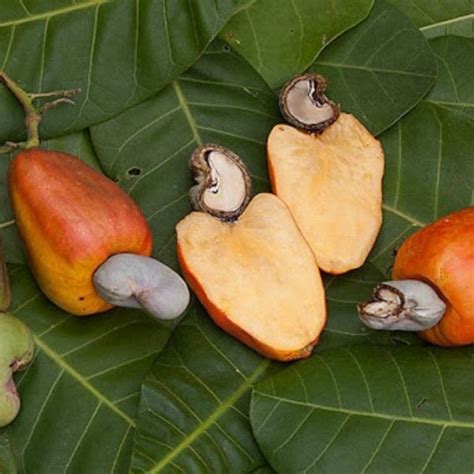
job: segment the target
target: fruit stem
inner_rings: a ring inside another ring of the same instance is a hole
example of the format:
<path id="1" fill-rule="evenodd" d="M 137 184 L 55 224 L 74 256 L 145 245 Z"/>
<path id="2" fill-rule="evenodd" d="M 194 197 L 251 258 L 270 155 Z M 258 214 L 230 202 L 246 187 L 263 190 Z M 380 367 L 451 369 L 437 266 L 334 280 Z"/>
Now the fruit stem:
<path id="1" fill-rule="evenodd" d="M 3 313 L 7 311 L 10 305 L 11 301 L 11 292 L 6 264 L 4 257 L 3 251 L 3 247 L 2 242 L 0 236 L 0 313 Z"/>
<path id="2" fill-rule="evenodd" d="M 4 83 L 7 88 L 11 91 L 23 108 L 25 115 L 25 123 L 27 135 L 27 140 L 24 146 L 26 148 L 35 147 L 39 145 L 39 124 L 41 120 L 41 115 L 34 105 L 33 100 L 22 88 L 1 69 L 0 70 L 0 81 Z"/>
<path id="3" fill-rule="evenodd" d="M 21 148 L 26 149 L 36 147 L 40 145 L 39 127 L 42 117 L 42 113 L 50 109 L 55 107 L 61 103 L 75 103 L 70 99 L 80 92 L 80 89 L 75 89 L 45 93 L 29 94 L 16 82 L 6 74 L 4 70 L 0 69 L 0 80 L 9 90 L 13 94 L 24 110 L 25 116 L 24 124 L 25 123 L 27 138 L 26 142 L 18 143 L 7 142 L 4 146 L 0 147 L 0 154 L 7 153 L 16 148 Z M 40 98 L 46 97 L 58 97 L 57 99 L 38 107 L 34 105 L 34 100 Z"/>
<path id="4" fill-rule="evenodd" d="M 371 299 L 358 305 L 359 316 L 363 323 L 371 329 L 382 330 L 424 331 L 438 324 L 446 310 L 446 305 L 431 286 L 418 280 L 407 280 L 390 281 L 378 284 L 375 288 Z"/>

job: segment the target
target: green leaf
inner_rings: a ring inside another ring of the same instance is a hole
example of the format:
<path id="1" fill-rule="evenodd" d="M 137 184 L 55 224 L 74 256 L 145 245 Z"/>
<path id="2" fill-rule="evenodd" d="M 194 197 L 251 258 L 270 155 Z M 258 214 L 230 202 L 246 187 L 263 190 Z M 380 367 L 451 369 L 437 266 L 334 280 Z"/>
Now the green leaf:
<path id="1" fill-rule="evenodd" d="M 329 1 L 325 0 L 260 0 L 233 17 L 223 30 L 220 36 L 249 62 L 256 69 L 272 88 L 277 88 L 294 75 L 305 70 L 324 47 L 335 38 L 365 18 L 373 5 L 373 0 L 353 0 L 349 2 L 342 0 Z"/>
<path id="2" fill-rule="evenodd" d="M 474 37 L 474 3 L 464 0 L 435 1 L 425 0 L 388 0 L 395 6 L 409 17 L 415 25 L 419 27 L 426 37 L 431 38 L 452 34 L 470 37 Z"/>
<path id="3" fill-rule="evenodd" d="M 341 104 L 343 110 L 353 114 L 366 125 L 371 132 L 376 135 L 387 129 L 418 103 L 433 85 L 437 72 L 435 59 L 424 37 L 411 23 L 406 17 L 384 0 L 376 0 L 375 6 L 366 20 L 330 44 L 318 57 L 310 69 L 327 77 L 329 82 L 328 96 Z"/>
<path id="4" fill-rule="evenodd" d="M 373 289 L 379 282 L 389 279 L 389 269 L 387 265 L 383 272 L 376 267 L 377 260 L 375 253 L 372 261 L 368 261 L 362 268 L 337 277 L 333 276 L 325 276 L 325 283 L 327 312 L 328 318 L 325 328 L 315 349 L 318 352 L 333 348 L 359 344 L 386 344 L 390 345 L 407 344 L 420 344 L 421 340 L 413 333 L 378 331 L 372 331 L 362 324 L 358 317 L 356 306 L 362 301 L 366 300 L 371 296 Z M 391 259 L 391 253 L 386 257 Z"/>
<path id="5" fill-rule="evenodd" d="M 217 142 L 231 148 L 243 157 L 251 171 L 258 190 L 268 189 L 265 154 L 265 141 L 269 131 L 279 119 L 276 112 L 277 99 L 252 68 L 220 42 L 216 42 L 196 65 L 177 81 L 154 97 L 106 123 L 93 127 L 91 135 L 102 166 L 113 179 L 119 180 L 143 208 L 153 228 L 160 250 L 156 255 L 167 263 L 176 266 L 174 225 L 189 211 L 187 193 L 193 181 L 187 164 L 194 146 L 205 141 Z M 224 381 L 236 379 L 235 368 L 229 364 L 220 370 L 221 356 L 212 346 L 222 347 L 226 356 L 238 350 L 254 361 L 254 368 L 264 360 L 215 327 L 199 308 L 194 310 L 174 332 L 172 341 L 147 377 L 143 390 L 133 463 L 134 469 L 159 470 L 166 467 L 172 470 L 179 466 L 187 472 L 208 468 L 217 472 L 225 463 L 219 450 L 208 436 L 226 436 L 213 422 L 222 415 L 225 420 L 235 416 L 227 401 L 235 399 L 235 386 Z M 350 343 L 382 341 L 393 344 L 396 336 L 367 331 L 355 315 L 355 303 L 368 295 L 374 283 L 380 280 L 381 272 L 375 267 L 338 279 L 328 279 L 328 303 L 331 317 L 318 349 Z M 238 437 L 242 436 L 250 459 L 234 446 L 231 457 L 236 472 L 258 467 L 260 457 L 253 444 L 248 423 L 239 423 Z M 200 369 L 199 375 L 213 391 L 229 385 L 228 390 L 216 400 L 188 370 L 192 366 L 195 376 Z M 229 356 L 239 368 L 243 355 Z M 166 420 L 171 421 L 178 429 L 173 428 Z M 209 340 L 203 341 L 203 331 Z"/>
<path id="6" fill-rule="evenodd" d="M 92 128 L 91 136 L 101 164 L 108 175 L 119 182 L 139 204 L 146 215 L 155 237 L 155 246 L 161 249 L 156 255 L 170 265 L 176 266 L 175 247 L 175 224 L 189 212 L 188 192 L 193 182 L 188 163 L 192 151 L 199 143 L 212 142 L 227 146 L 242 157 L 248 166 L 253 177 L 255 190 L 268 190 L 265 154 L 266 137 L 271 129 L 279 120 L 276 99 L 268 87 L 252 68 L 221 42 L 215 42 L 192 69 L 157 95 L 110 121 Z"/>
<path id="7" fill-rule="evenodd" d="M 3 474 L 16 474 L 17 470 L 17 467 L 15 458 L 9 435 L 9 431 L 7 427 L 3 429 L 0 429 L 0 472 Z"/>
<path id="8" fill-rule="evenodd" d="M 474 76 L 474 61 L 465 61 L 465 58 L 469 58 L 474 56 L 474 38 L 470 39 L 452 36 L 430 39 L 430 45 L 438 60 L 438 78 L 434 87 L 430 92 L 426 100 L 431 103 L 474 116 L 474 83 L 468 79 Z"/>
<path id="9" fill-rule="evenodd" d="M 170 329 L 155 323 L 139 310 L 115 310 L 93 317 L 77 318 L 60 310 L 47 301 L 36 286 L 24 265 L 14 265 L 10 270 L 14 299 L 11 312 L 26 322 L 33 331 L 37 348 L 37 354 L 33 364 L 17 376 L 23 405 L 20 414 L 11 427 L 11 439 L 15 447 L 20 472 L 56 473 L 71 472 L 127 472 L 129 464 L 141 383 L 144 375 L 169 338 Z M 89 135 L 86 131 L 48 141 L 44 147 L 74 154 L 100 171 L 100 167 L 91 145 Z M 12 234 L 14 226 L 1 229 L 14 261 L 17 252 L 23 259 L 17 237 Z M 4 169 L 8 163 L 6 159 L 2 162 Z"/>
<path id="10" fill-rule="evenodd" d="M 474 47 L 474 39 L 467 39 L 447 37 L 430 41 L 438 57 L 440 74 L 432 93 L 410 113 L 380 137 L 383 145 L 386 157 L 386 169 L 384 179 L 384 225 L 369 259 L 383 272 L 392 262 L 391 253 L 403 239 L 416 230 L 442 216 L 471 204 L 474 179 L 474 163 L 471 156 L 474 145 L 474 119 L 466 112 L 470 107 L 473 95 L 471 83 L 465 80 L 466 64 L 459 59 Z"/>
<path id="11" fill-rule="evenodd" d="M 471 454 L 474 441 L 474 410 L 471 402 L 473 386 L 473 352 L 469 349 L 450 351 L 438 349 L 358 346 L 344 348 L 317 354 L 307 361 L 298 363 L 256 385 L 252 395 L 250 415 L 253 431 L 266 457 L 277 471 L 287 473 L 300 472 L 401 472 L 405 473 L 434 472 L 471 472 L 474 468 L 474 459 Z"/>
<path id="12" fill-rule="evenodd" d="M 31 1 L 3 0 L 0 16 L 0 66 L 30 92 L 43 92 L 80 87 L 83 91 L 76 99 L 77 107 L 63 106 L 47 113 L 42 129 L 42 137 L 50 137 L 72 132 L 107 119 L 155 93 L 196 61 L 201 53 L 237 8 L 247 5 L 250 1 L 234 0 L 141 0 Z M 23 130 L 20 108 L 8 92 L 2 87 L 0 93 L 0 142 L 18 137 Z"/>
<path id="13" fill-rule="evenodd" d="M 167 347 L 158 358 L 154 367 L 147 375 L 143 384 L 139 415 L 132 460 L 132 472 L 144 472 L 155 473 L 164 471 L 193 473 L 198 472 L 249 472 L 266 464 L 253 438 L 248 417 L 250 389 L 256 381 L 273 369 L 276 365 L 258 355 L 218 329 L 196 303 L 186 318 L 174 332 Z"/>
<path id="14" fill-rule="evenodd" d="M 317 350 L 359 343 L 421 343 L 414 334 L 369 331 L 357 318 L 356 304 L 367 299 L 378 282 L 389 279 L 394 251 L 404 239 L 417 230 L 444 215 L 472 204 L 474 177 L 474 162 L 471 157 L 474 146 L 474 120 L 467 114 L 473 93 L 471 81 L 465 80 L 467 65 L 462 61 L 473 46 L 474 40 L 450 37 L 432 40 L 433 48 L 439 58 L 440 76 L 431 94 L 420 104 L 395 125 L 380 136 L 385 153 L 386 165 L 383 186 L 383 224 L 375 245 L 365 265 L 360 269 L 338 277 L 327 277 L 326 282 L 328 321 Z M 453 90 L 452 83 L 460 85 Z M 452 92 L 457 89 L 457 96 Z"/>
<path id="15" fill-rule="evenodd" d="M 28 271 L 22 266 L 14 266 L 10 271 L 14 300 L 10 312 L 26 322 L 33 332 L 37 351 L 34 361 L 17 379 L 22 401 L 22 408 L 10 431 L 11 439 L 15 447 L 20 472 L 30 472 L 51 474 L 69 472 L 127 472 L 137 410 L 139 391 L 143 376 L 168 339 L 169 330 L 157 324 L 138 310 L 114 310 L 98 316 L 78 318 L 61 311 L 46 300 L 34 283 Z"/>

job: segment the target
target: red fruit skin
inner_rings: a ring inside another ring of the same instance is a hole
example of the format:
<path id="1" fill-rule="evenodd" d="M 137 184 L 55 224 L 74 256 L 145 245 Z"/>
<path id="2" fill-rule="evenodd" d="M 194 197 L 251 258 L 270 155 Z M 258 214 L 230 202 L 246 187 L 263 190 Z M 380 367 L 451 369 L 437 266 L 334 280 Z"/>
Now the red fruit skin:
<path id="1" fill-rule="evenodd" d="M 87 315 L 105 311 L 113 306 L 100 298 L 95 290 L 92 280 L 95 270 L 109 257 L 115 254 L 126 252 L 149 256 L 152 250 L 152 235 L 146 219 L 134 201 L 115 183 L 72 155 L 35 148 L 20 152 L 10 164 L 8 179 L 10 198 L 20 236 L 34 275 L 41 289 L 48 298 L 64 310 L 79 316 Z"/>
<path id="2" fill-rule="evenodd" d="M 393 279 L 418 279 L 429 283 L 447 303 L 446 313 L 438 324 L 431 329 L 418 333 L 421 337 L 433 344 L 441 346 L 460 346 L 474 343 L 474 207 L 469 207 L 441 218 L 430 225 L 413 234 L 404 241 L 397 254 L 393 270 Z"/>

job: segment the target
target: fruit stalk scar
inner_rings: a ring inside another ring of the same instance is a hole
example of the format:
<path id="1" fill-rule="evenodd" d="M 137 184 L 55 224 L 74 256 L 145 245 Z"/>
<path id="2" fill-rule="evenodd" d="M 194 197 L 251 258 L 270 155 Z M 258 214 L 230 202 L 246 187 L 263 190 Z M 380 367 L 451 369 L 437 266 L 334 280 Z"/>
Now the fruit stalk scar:
<path id="1" fill-rule="evenodd" d="M 446 304 L 429 285 L 418 280 L 409 279 L 380 283 L 374 290 L 372 299 L 358 305 L 359 316 L 365 325 L 372 329 L 382 330 L 422 331 L 434 327 L 442 318 L 446 310 Z"/>

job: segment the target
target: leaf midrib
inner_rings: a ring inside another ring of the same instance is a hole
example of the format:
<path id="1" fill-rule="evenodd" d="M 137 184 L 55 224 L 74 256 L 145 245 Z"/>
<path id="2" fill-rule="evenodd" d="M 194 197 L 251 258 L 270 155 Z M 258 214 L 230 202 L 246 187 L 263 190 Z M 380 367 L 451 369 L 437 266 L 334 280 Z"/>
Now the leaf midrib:
<path id="1" fill-rule="evenodd" d="M 60 367 L 77 381 L 97 399 L 128 423 L 131 427 L 136 428 L 136 422 L 124 412 L 117 407 L 113 402 L 106 397 L 97 389 L 83 376 L 76 370 L 62 359 L 60 355 L 35 334 L 34 339 L 36 346 L 40 349 L 52 360 Z"/>
<path id="2" fill-rule="evenodd" d="M 435 76 L 431 74 L 419 73 L 416 72 L 399 70 L 374 67 L 363 65 L 340 63 L 336 63 L 329 61 L 321 61 L 317 60 L 313 63 L 316 65 L 319 65 L 337 68 L 346 69 L 350 69 L 391 74 L 402 75 L 406 75 L 416 77 L 430 78 L 434 78 Z"/>
<path id="3" fill-rule="evenodd" d="M 177 456 L 197 439 L 200 435 L 206 431 L 228 410 L 243 396 L 248 389 L 252 387 L 254 383 L 270 364 L 270 360 L 265 359 L 229 398 L 226 399 L 209 417 L 184 439 L 156 465 L 146 472 L 149 474 L 155 474 L 159 472 L 174 460 Z"/>
<path id="4" fill-rule="evenodd" d="M 46 20 L 56 16 L 62 15 L 79 10 L 83 10 L 91 8 L 95 8 L 100 5 L 111 2 L 115 0 L 91 0 L 91 1 L 78 4 L 74 4 L 67 7 L 60 8 L 53 10 L 24 17 L 16 20 L 12 20 L 0 23 L 0 28 L 3 27 L 16 26 L 16 25 L 28 23 L 36 21 Z"/>
<path id="5" fill-rule="evenodd" d="M 312 403 L 293 400 L 262 392 L 254 389 L 253 393 L 258 395 L 264 397 L 284 403 L 316 409 L 328 412 L 338 413 L 342 413 L 350 415 L 399 421 L 411 423 L 416 423 L 446 427 L 450 427 L 474 429 L 474 422 L 450 421 L 438 419 L 431 419 L 396 415 L 392 415 L 375 412 L 352 410 L 346 408 L 325 406 Z"/>
<path id="6" fill-rule="evenodd" d="M 474 19 L 474 13 L 464 15 L 444 20 L 434 23 L 420 27 L 420 31 L 426 31 L 440 26 L 444 26 L 470 19 Z"/>

